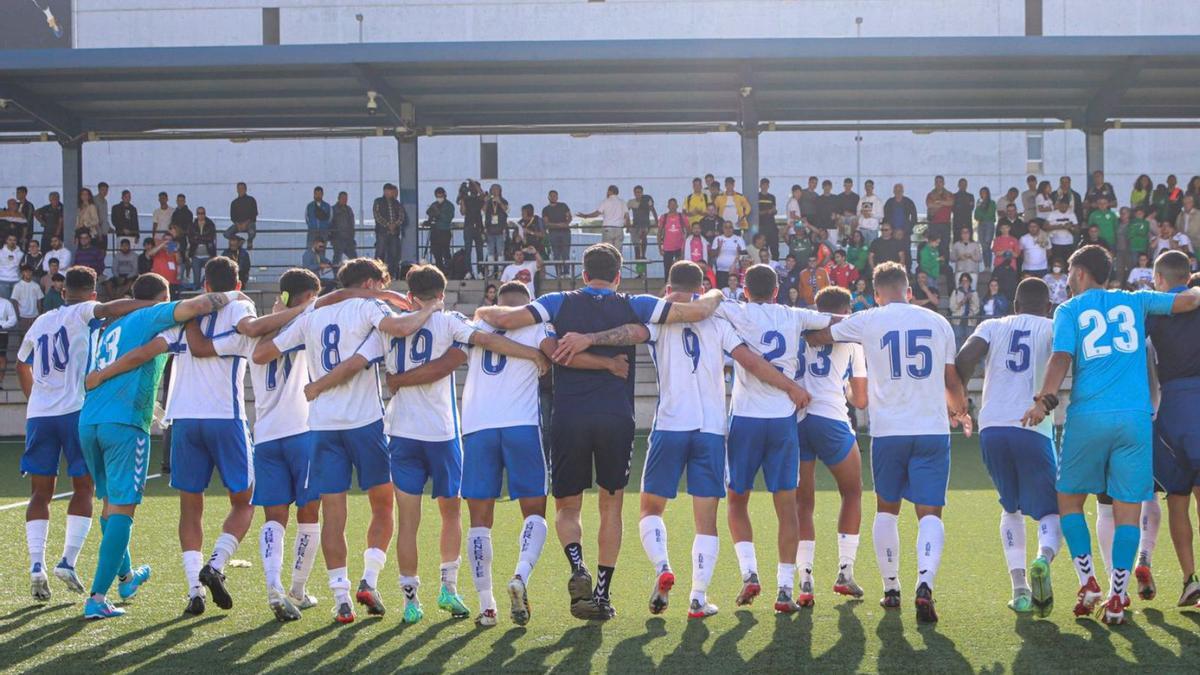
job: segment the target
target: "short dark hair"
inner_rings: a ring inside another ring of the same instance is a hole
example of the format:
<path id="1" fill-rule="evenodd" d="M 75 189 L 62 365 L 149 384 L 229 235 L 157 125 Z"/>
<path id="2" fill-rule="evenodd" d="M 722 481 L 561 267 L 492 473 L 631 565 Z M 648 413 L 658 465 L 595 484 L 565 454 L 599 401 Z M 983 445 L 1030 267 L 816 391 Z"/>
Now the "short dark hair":
<path id="1" fill-rule="evenodd" d="M 873 286 L 877 288 L 882 286 L 891 287 L 907 287 L 909 283 L 908 275 L 904 267 L 898 263 L 889 261 L 880 264 L 875 267 L 873 275 Z"/>
<path id="2" fill-rule="evenodd" d="M 338 270 L 337 278 L 343 287 L 357 287 L 368 281 L 381 281 L 387 284 L 388 278 L 387 270 L 382 262 L 372 258 L 359 257 L 345 261 Z"/>
<path id="3" fill-rule="evenodd" d="M 583 256 L 584 272 L 590 280 L 595 280 L 609 282 L 615 282 L 623 261 L 620 251 L 610 244 L 604 243 L 598 243 L 590 246 L 585 250 Z"/>
<path id="4" fill-rule="evenodd" d="M 302 295 L 309 292 L 320 292 L 320 279 L 311 271 L 304 268 L 291 268 L 283 273 L 279 280 L 279 286 L 281 293 L 288 293 L 288 306 L 294 306 L 295 300 Z"/>
<path id="5" fill-rule="evenodd" d="M 89 293 L 95 291 L 97 280 L 97 275 L 94 269 L 84 266 L 76 265 L 68 268 L 64 276 L 65 284 L 65 288 L 70 291 Z"/>
<path id="6" fill-rule="evenodd" d="M 852 298 L 848 290 L 839 286 L 827 286 L 818 292 L 815 298 L 817 309 L 823 312 L 838 313 L 842 313 L 851 306 Z"/>
<path id="7" fill-rule="evenodd" d="M 669 271 L 669 283 L 673 290 L 686 292 L 696 290 L 702 287 L 704 277 L 704 273 L 696 263 L 688 260 L 674 262 Z"/>
<path id="8" fill-rule="evenodd" d="M 204 267 L 204 281 L 212 292 L 226 292 L 236 290 L 239 280 L 237 263 L 231 259 L 223 256 L 217 256 L 207 261 Z"/>
<path id="9" fill-rule="evenodd" d="M 1200 273 L 1195 273 L 1191 275 L 1188 284 L 1189 288 L 1200 287 Z"/>
<path id="10" fill-rule="evenodd" d="M 1017 285 L 1015 300 L 1016 306 L 1019 311 L 1031 311 L 1038 314 L 1044 314 L 1049 305 L 1049 290 L 1047 284 L 1041 279 L 1034 277 L 1027 277 Z"/>
<path id="11" fill-rule="evenodd" d="M 1179 250 L 1168 250 L 1158 256 L 1154 263 L 1154 271 L 1174 287 L 1185 284 L 1191 275 L 1189 258 Z"/>
<path id="12" fill-rule="evenodd" d="M 144 246 L 148 245 L 153 246 L 155 242 L 153 238 L 152 237 L 148 237 L 142 240 L 143 247 Z"/>
<path id="13" fill-rule="evenodd" d="M 1068 262 L 1071 268 L 1080 267 L 1098 284 L 1105 284 L 1111 274 L 1112 268 L 1112 258 L 1108 251 L 1100 245 L 1090 244 L 1080 248 L 1071 255 Z"/>
<path id="14" fill-rule="evenodd" d="M 435 298 L 446 289 L 446 277 L 440 269 L 433 265 L 414 265 L 407 271 L 406 280 L 411 294 L 421 300 L 429 300 Z"/>
<path id="15" fill-rule="evenodd" d="M 169 286 L 165 278 L 155 273 L 148 273 L 137 276 L 132 287 L 132 292 L 134 299 L 143 300 L 153 300 L 161 294 L 169 291 Z"/>
<path id="16" fill-rule="evenodd" d="M 60 273 L 56 273 L 51 276 L 51 282 L 65 282 L 65 277 Z"/>
<path id="17" fill-rule="evenodd" d="M 745 290 L 752 300 L 765 300 L 770 299 L 778 287 L 779 283 L 778 275 L 772 267 L 762 264 L 756 264 L 747 269 L 744 279 Z"/>
<path id="18" fill-rule="evenodd" d="M 497 293 L 498 296 L 508 293 L 518 293 L 522 294 L 527 298 L 531 298 L 528 286 L 522 282 L 514 280 L 511 280 L 501 285 Z"/>
<path id="19" fill-rule="evenodd" d="M 398 192 L 398 188 L 393 184 L 389 183 L 385 183 L 383 187 L 383 190 L 397 190 Z"/>

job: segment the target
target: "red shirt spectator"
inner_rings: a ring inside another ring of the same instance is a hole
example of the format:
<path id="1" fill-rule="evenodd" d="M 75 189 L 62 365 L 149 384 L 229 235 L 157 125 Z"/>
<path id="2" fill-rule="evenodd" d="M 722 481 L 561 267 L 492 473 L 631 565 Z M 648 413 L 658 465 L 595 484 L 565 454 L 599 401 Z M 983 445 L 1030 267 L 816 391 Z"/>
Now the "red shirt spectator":
<path id="1" fill-rule="evenodd" d="M 670 211 L 659 216 L 658 227 L 661 234 L 659 241 L 662 251 L 680 251 L 683 247 L 685 234 L 689 227 L 686 216 L 675 211 Z M 669 203 L 676 201 L 672 198 Z"/>
<path id="2" fill-rule="evenodd" d="M 845 253 L 840 250 L 834 253 L 834 263 L 829 269 L 829 277 L 833 284 L 847 289 L 851 289 L 860 276 L 858 271 L 854 266 L 847 263 Z"/>
<path id="3" fill-rule="evenodd" d="M 149 252 L 152 258 L 151 271 L 163 277 L 170 286 L 177 286 L 179 282 L 179 266 L 180 262 L 177 244 L 170 233 L 165 233 L 158 244 Z"/>
<path id="4" fill-rule="evenodd" d="M 1006 222 L 1000 222 L 999 227 L 999 233 L 992 242 L 992 249 L 994 266 L 1009 266 L 1015 273 L 1018 269 L 1018 261 L 1021 251 L 1020 242 L 1010 234 L 1011 226 Z"/>

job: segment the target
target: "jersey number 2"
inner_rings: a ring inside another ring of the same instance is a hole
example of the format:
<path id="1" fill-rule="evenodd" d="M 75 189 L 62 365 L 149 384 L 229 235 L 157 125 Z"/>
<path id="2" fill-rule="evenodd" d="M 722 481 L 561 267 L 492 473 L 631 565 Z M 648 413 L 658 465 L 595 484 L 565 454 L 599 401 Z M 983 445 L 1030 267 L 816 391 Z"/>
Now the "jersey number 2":
<path id="1" fill-rule="evenodd" d="M 1080 329 L 1086 331 L 1082 341 L 1083 355 L 1086 360 L 1109 356 L 1114 348 L 1121 352 L 1132 353 L 1138 349 L 1139 342 L 1133 310 L 1129 306 L 1117 305 L 1107 311 L 1107 320 L 1098 310 L 1092 309 L 1084 311 L 1079 315 L 1078 324 Z M 1111 346 L 1098 344 L 1108 331 L 1110 324 L 1115 324 L 1119 334 L 1114 336 L 1111 341 Z"/>

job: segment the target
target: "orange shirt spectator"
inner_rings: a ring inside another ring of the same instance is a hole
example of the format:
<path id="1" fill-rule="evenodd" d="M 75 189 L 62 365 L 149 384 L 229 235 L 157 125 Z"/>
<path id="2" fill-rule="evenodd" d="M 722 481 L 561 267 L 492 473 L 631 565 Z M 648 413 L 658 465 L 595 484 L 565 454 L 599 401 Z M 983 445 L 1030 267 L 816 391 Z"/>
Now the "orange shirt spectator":
<path id="1" fill-rule="evenodd" d="M 799 274 L 799 287 L 800 295 L 808 307 L 815 305 L 816 294 L 822 289 L 830 285 L 830 278 L 827 268 L 817 265 L 817 259 L 815 256 L 809 259 L 809 265 Z"/>
<path id="2" fill-rule="evenodd" d="M 152 259 L 151 271 L 163 277 L 170 286 L 179 286 L 180 259 L 178 249 L 178 245 L 170 233 L 166 233 L 155 247 L 148 251 Z"/>

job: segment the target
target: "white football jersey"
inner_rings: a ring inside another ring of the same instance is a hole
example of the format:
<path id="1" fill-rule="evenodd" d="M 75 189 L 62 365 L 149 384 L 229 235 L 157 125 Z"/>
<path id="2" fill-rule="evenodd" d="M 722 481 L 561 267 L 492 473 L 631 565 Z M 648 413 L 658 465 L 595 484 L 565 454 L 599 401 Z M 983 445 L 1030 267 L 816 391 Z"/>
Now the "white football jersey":
<path id="1" fill-rule="evenodd" d="M 280 352 L 288 352 L 301 347 L 305 348 L 309 379 L 315 381 L 334 369 L 344 359 L 350 358 L 374 337 L 375 328 L 392 313 L 384 303 L 372 299 L 351 299 L 311 311 L 300 316 L 273 339 Z M 370 365 L 347 382 L 326 391 L 309 405 L 308 425 L 311 430 L 347 430 L 368 426 L 383 417 L 383 407 L 376 364 L 373 360 Z"/>
<path id="2" fill-rule="evenodd" d="M 470 352 L 468 373 L 463 393 L 461 431 L 465 435 L 479 430 L 523 426 L 539 426 L 540 416 L 538 367 L 533 361 L 508 357 L 479 348 L 472 348 Z M 539 350 L 542 342 L 553 335 L 551 324 L 542 323 L 509 331 L 498 330 L 483 321 L 475 325 L 481 331 L 498 333 L 515 342 Z"/>
<path id="3" fill-rule="evenodd" d="M 979 417 L 980 430 L 992 427 L 1022 427 L 1021 419 L 1032 404 L 1033 397 L 1040 391 L 1052 351 L 1053 333 L 1053 321 L 1049 318 L 1025 314 L 1017 314 L 984 321 L 977 327 L 972 336 L 988 343 L 982 401 Z M 1049 415 L 1035 430 L 1053 439 L 1053 415 Z"/>
<path id="4" fill-rule="evenodd" d="M 165 419 L 245 419 L 244 400 L 244 384 L 247 360 L 240 356 L 195 358 L 188 350 L 184 324 L 165 330 L 157 336 L 167 341 L 169 352 L 174 355 L 170 376 Z M 201 330 L 212 340 L 236 331 L 236 326 L 242 318 L 257 316 L 254 304 L 244 300 L 238 300 L 212 313 L 197 318 Z"/>
<path id="5" fill-rule="evenodd" d="M 852 314 L 830 328 L 835 341 L 859 343 L 862 347 L 867 365 L 870 423 L 872 437 L 949 434 L 949 422 L 945 390 L 945 366 L 954 364 L 956 354 L 953 330 L 945 318 L 931 310 L 900 302 L 892 303 Z"/>
<path id="6" fill-rule="evenodd" d="M 427 384 L 400 388 L 389 401 L 385 421 L 385 430 L 388 435 L 423 441 L 446 441 L 455 438 L 460 433 L 456 395 L 456 376 L 452 373 L 441 380 Z M 441 357 L 452 347 L 466 351 L 475 328 L 461 313 L 444 311 L 432 314 L 421 328 L 407 338 L 398 338 L 377 331 L 373 346 L 367 345 L 363 353 L 370 360 L 382 352 L 388 374 L 402 373 Z M 494 401 L 492 405 L 507 406 L 508 401 Z"/>
<path id="7" fill-rule="evenodd" d="M 250 363 L 249 368 L 251 381 L 255 396 L 254 442 L 261 443 L 308 432 L 308 413 L 309 405 L 304 394 L 304 386 L 310 382 L 306 359 L 306 351 L 301 347 L 282 354 L 279 358 L 264 365 Z M 234 332 L 213 340 L 214 351 L 221 356 L 239 356 L 250 360 L 259 340 Z M 313 311 L 311 304 L 306 307 L 305 313 Z"/>
<path id="8" fill-rule="evenodd" d="M 24 336 L 18 352 L 18 359 L 33 368 L 33 383 L 27 407 L 26 418 L 54 416 L 72 413 L 82 408 L 85 395 L 84 381 L 91 357 L 95 353 L 94 340 L 98 338 L 102 322 L 94 317 L 98 302 L 89 301 L 60 307 L 38 316 Z"/>
<path id="9" fill-rule="evenodd" d="M 819 330 L 829 325 L 830 316 L 810 310 L 771 303 L 739 303 L 726 301 L 720 305 L 717 315 L 728 320 L 745 343 L 789 378 L 794 378 L 797 370 L 798 358 L 805 345 L 802 335 L 806 330 Z M 731 414 L 741 417 L 773 419 L 795 415 L 796 409 L 786 392 L 764 383 L 751 375 L 739 364 L 735 364 L 735 377 L 732 395 Z"/>
<path id="10" fill-rule="evenodd" d="M 861 346 L 853 343 L 837 343 L 816 348 L 807 345 L 796 377 L 813 399 L 802 414 L 812 414 L 822 417 L 849 423 L 845 388 L 849 378 L 865 378 L 867 374 L 865 358 Z"/>
<path id="11" fill-rule="evenodd" d="M 724 366 L 725 356 L 744 343 L 731 324 L 722 318 L 712 317 L 696 323 L 648 324 L 650 353 L 656 369 L 659 396 L 653 426 L 654 431 L 697 431 L 724 435 L 728 421 L 725 397 Z"/>

